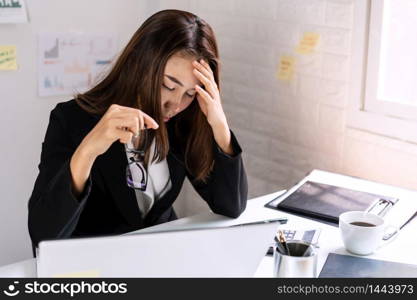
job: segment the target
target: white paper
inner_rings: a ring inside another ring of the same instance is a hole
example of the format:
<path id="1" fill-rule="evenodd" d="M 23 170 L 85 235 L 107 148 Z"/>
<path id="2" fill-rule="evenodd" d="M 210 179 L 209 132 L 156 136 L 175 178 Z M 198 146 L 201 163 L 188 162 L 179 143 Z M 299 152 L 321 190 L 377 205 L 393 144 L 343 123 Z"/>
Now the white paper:
<path id="1" fill-rule="evenodd" d="M 65 33 L 41 33 L 38 39 L 38 55 L 39 59 L 38 72 L 38 90 L 39 96 L 66 95 L 71 95 L 84 92 L 98 83 L 99 78 L 104 75 L 115 58 L 117 53 L 117 36 L 110 34 L 87 34 Z"/>
<path id="2" fill-rule="evenodd" d="M 0 0 L 0 23 L 27 23 L 28 21 L 25 3 L 23 0 Z"/>

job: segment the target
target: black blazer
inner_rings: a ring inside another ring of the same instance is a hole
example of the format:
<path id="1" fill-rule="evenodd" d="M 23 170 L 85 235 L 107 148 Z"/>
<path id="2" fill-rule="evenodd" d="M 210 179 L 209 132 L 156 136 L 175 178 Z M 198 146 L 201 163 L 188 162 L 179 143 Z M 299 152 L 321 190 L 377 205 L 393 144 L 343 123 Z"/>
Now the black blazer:
<path id="1" fill-rule="evenodd" d="M 230 156 L 222 152 L 216 144 L 213 149 L 215 162 L 213 170 L 206 184 L 194 182 L 193 177 L 185 170 L 184 157 L 174 135 L 173 124 L 175 117 L 167 123 L 170 148 L 167 158 L 172 187 L 164 196 L 155 203 L 144 219 L 140 214 L 134 190 L 126 185 L 125 170 L 128 162 L 123 144 L 117 141 L 103 154 L 96 158 L 84 191 L 78 198 L 74 197 L 71 188 L 72 181 L 69 166 L 72 155 L 83 139 L 101 118 L 90 114 L 81 109 L 75 100 L 60 103 L 52 110 L 42 149 L 38 175 L 28 205 L 28 225 L 33 247 L 36 247 L 41 240 L 88 236 L 119 234 L 177 219 L 172 205 L 180 191 L 186 175 L 200 196 L 206 201 L 213 212 L 234 218 L 239 216 L 246 207 L 248 184 L 241 155 L 242 151 L 232 131 L 232 144 L 234 155 Z"/>

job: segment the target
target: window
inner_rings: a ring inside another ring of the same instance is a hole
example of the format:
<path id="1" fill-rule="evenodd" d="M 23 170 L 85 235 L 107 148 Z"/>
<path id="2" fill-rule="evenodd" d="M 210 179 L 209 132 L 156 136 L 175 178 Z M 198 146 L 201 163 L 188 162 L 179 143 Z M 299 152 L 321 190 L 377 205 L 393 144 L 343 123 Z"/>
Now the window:
<path id="1" fill-rule="evenodd" d="M 355 26 L 353 34 L 352 77 L 351 75 L 352 90 L 351 97 L 355 100 L 349 114 L 348 125 L 355 128 L 362 129 L 375 133 L 411 142 L 417 143 L 417 38 L 417 16 L 417 0 L 375 0 L 363 1 L 355 1 Z"/>

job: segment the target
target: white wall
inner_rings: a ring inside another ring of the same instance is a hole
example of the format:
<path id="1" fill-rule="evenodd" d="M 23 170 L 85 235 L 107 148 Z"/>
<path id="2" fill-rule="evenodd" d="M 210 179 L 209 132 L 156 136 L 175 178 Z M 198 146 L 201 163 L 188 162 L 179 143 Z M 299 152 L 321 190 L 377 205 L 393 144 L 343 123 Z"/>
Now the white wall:
<path id="1" fill-rule="evenodd" d="M 417 146 L 350 128 L 346 124 L 347 109 L 351 87 L 350 74 L 361 72 L 362 66 L 352 65 L 351 58 L 353 51 L 358 45 L 352 44 L 353 22 L 355 3 L 366 0 L 231 0 L 215 1 L 193 0 L 153 0 L 152 11 L 167 8 L 178 8 L 194 12 L 211 24 L 217 34 L 223 66 L 222 98 L 231 128 L 235 131 L 242 146 L 249 179 L 249 195 L 253 197 L 289 187 L 315 168 L 341 173 L 417 190 Z M 277 80 L 275 75 L 279 59 L 284 53 L 297 56 L 295 79 L 287 83 Z M 318 32 L 321 36 L 321 43 L 313 55 L 296 55 L 294 49 L 304 32 Z M 183 213 L 188 214 L 208 210 L 206 206 L 188 185 L 185 195 L 187 199 L 183 205 Z"/>
<path id="2" fill-rule="evenodd" d="M 26 0 L 30 20 L 29 24 L 0 24 L 0 45 L 13 44 L 17 46 L 17 56 L 19 68 L 15 71 L 0 72 L 0 92 L 1 108 L 0 127 L 3 131 L 0 154 L 0 194 L 0 265 L 32 257 L 30 240 L 27 228 L 27 203 L 32 190 L 37 173 L 41 147 L 49 117 L 50 110 L 59 102 L 69 100 L 71 96 L 62 96 L 42 98 L 37 97 L 37 33 L 41 31 L 51 31 L 96 33 L 109 32 L 119 34 L 121 47 L 129 40 L 131 36 L 143 21 L 146 2 L 134 0 L 90 0 L 86 1 L 80 0 L 65 1 L 47 0 Z"/>

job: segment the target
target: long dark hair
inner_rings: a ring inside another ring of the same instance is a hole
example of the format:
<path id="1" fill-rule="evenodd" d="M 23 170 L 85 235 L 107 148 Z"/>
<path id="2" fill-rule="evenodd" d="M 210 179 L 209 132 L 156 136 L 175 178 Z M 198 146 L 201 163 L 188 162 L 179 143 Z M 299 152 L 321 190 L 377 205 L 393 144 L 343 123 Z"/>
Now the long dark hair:
<path id="1" fill-rule="evenodd" d="M 154 14 L 145 21 L 135 33 L 116 61 L 109 73 L 94 87 L 88 91 L 76 96 L 77 103 L 86 111 L 93 114 L 103 115 L 112 103 L 137 108 L 143 111 L 155 119 L 161 127 L 155 131 L 151 130 L 151 135 L 156 138 L 156 151 L 152 161 L 156 160 L 161 161 L 167 156 L 169 149 L 168 133 L 161 112 L 161 97 L 160 93 L 164 69 L 169 58 L 175 54 L 183 54 L 206 60 L 212 69 L 217 86 L 219 87 L 219 58 L 217 44 L 213 30 L 205 21 L 191 13 L 178 10 L 164 10 Z M 213 152 L 214 139 L 212 131 L 196 100 L 192 102 L 189 107 L 179 114 L 175 133 L 184 144 L 183 148 L 186 168 L 195 179 L 201 181 L 206 181 L 214 165 Z"/>

